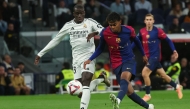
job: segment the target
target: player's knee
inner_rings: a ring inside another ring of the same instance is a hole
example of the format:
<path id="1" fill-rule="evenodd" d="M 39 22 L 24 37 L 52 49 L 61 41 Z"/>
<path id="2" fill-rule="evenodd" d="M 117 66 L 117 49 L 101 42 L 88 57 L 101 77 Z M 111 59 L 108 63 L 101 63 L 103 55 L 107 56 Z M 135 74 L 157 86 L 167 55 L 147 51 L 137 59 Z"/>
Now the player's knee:
<path id="1" fill-rule="evenodd" d="M 132 76 L 130 72 L 124 72 L 122 73 L 120 78 L 123 79 L 124 79 L 128 82 L 130 82 L 131 76 Z"/>
<path id="2" fill-rule="evenodd" d="M 143 69 L 142 74 L 143 78 L 145 78 L 149 77 L 150 73 L 147 71 L 149 70 Z"/>
<path id="3" fill-rule="evenodd" d="M 144 67 L 142 71 L 142 73 L 146 73 L 146 74 L 150 75 L 152 71 L 150 68 L 146 67 Z"/>
<path id="4" fill-rule="evenodd" d="M 129 96 L 133 93 L 135 92 L 128 90 L 127 95 L 128 96 Z"/>
<path id="5" fill-rule="evenodd" d="M 82 85 L 85 86 L 89 86 L 91 81 L 92 80 L 88 78 L 84 78 L 83 80 L 82 78 Z"/>
<path id="6" fill-rule="evenodd" d="M 82 78 L 82 85 L 85 86 L 89 86 L 92 79 L 93 74 L 88 72 L 84 72 Z"/>

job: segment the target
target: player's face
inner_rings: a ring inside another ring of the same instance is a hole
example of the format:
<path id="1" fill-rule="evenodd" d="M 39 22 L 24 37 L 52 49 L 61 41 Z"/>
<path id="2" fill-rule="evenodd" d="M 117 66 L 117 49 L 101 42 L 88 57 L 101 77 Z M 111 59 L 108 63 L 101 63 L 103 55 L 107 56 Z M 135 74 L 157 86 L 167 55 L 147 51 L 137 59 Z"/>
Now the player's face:
<path id="1" fill-rule="evenodd" d="M 113 22 L 108 22 L 109 26 L 113 33 L 114 32 L 120 32 L 121 28 L 121 21 L 117 21 Z"/>
<path id="2" fill-rule="evenodd" d="M 85 13 L 84 9 L 81 9 L 75 8 L 73 13 L 75 20 L 76 23 L 81 23 L 84 19 Z"/>
<path id="3" fill-rule="evenodd" d="M 154 20 L 152 16 L 148 16 L 146 17 L 144 23 L 145 21 L 146 26 L 150 27 L 153 26 L 154 22 Z"/>

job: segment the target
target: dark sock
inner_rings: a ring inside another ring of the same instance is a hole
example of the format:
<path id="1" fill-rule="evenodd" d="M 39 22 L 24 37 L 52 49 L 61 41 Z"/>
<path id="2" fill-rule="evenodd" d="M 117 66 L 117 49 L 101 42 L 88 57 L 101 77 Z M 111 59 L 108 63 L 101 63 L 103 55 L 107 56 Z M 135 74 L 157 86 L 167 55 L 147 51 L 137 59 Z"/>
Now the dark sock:
<path id="1" fill-rule="evenodd" d="M 132 93 L 132 94 L 128 96 L 128 97 L 136 103 L 143 107 L 147 109 L 149 106 L 149 104 L 140 98 L 136 93 Z"/>
<path id="2" fill-rule="evenodd" d="M 150 86 L 145 86 L 146 94 L 150 94 Z"/>
<path id="3" fill-rule="evenodd" d="M 172 82 L 172 80 L 168 83 L 173 87 L 174 87 L 175 90 L 177 85 L 173 80 Z"/>
<path id="4" fill-rule="evenodd" d="M 120 80 L 120 90 L 117 97 L 118 98 L 122 101 L 122 100 L 126 94 L 128 89 L 128 83 L 125 79 L 121 79 L 123 80 Z"/>

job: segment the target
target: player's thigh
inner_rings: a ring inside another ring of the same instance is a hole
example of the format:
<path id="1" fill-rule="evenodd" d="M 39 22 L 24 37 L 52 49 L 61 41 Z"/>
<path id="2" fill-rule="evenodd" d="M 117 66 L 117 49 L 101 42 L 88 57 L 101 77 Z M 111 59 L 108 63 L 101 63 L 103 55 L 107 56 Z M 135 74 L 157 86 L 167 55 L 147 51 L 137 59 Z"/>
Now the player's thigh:
<path id="1" fill-rule="evenodd" d="M 158 68 L 158 63 L 159 63 L 158 59 L 150 58 L 149 57 L 148 64 L 143 68 L 142 72 L 142 76 L 144 76 L 142 77 L 149 76 L 152 72 L 153 71 Z"/>
<path id="2" fill-rule="evenodd" d="M 95 62 L 93 61 L 91 61 L 89 65 L 88 63 L 86 66 L 86 69 L 84 69 L 84 64 L 83 66 L 84 63 L 81 64 L 82 74 L 84 72 L 88 72 L 94 74 L 95 70 Z"/>
<path id="3" fill-rule="evenodd" d="M 135 78 L 136 74 L 136 63 L 135 59 L 133 59 L 131 60 L 126 62 L 122 64 L 122 70 L 120 71 L 122 71 L 121 75 L 121 79 L 127 79 L 125 80 L 130 81 Z"/>
<path id="4" fill-rule="evenodd" d="M 93 61 L 91 61 L 91 63 L 86 65 L 86 69 L 83 68 L 83 64 L 81 64 L 82 74 L 82 80 L 85 80 L 83 79 L 91 81 L 95 71 L 95 62 Z"/>
<path id="5" fill-rule="evenodd" d="M 121 65 L 117 67 L 118 68 L 113 69 L 113 73 L 115 74 L 117 82 L 119 83 L 117 84 L 120 84 L 120 80 L 121 74 L 122 73 L 121 70 L 122 66 Z"/>
<path id="6" fill-rule="evenodd" d="M 155 71 L 162 77 L 165 77 L 166 75 L 166 73 L 163 68 L 160 68 Z"/>

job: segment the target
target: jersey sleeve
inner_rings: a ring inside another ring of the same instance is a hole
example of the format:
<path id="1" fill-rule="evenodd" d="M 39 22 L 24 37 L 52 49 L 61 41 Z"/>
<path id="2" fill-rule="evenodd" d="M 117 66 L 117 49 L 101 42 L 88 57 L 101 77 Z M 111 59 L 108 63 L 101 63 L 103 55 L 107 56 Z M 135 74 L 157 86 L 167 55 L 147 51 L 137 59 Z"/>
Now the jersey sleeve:
<path id="1" fill-rule="evenodd" d="M 102 32 L 103 26 L 101 24 L 91 18 L 89 18 L 89 20 L 91 24 L 93 30 L 99 32 L 100 35 L 101 30 Z"/>
<path id="2" fill-rule="evenodd" d="M 131 38 L 135 38 L 136 36 L 136 34 L 134 28 L 133 28 L 130 26 L 126 26 L 129 30 L 130 28 L 131 33 L 130 36 Z"/>
<path id="3" fill-rule="evenodd" d="M 141 41 L 141 36 L 140 32 L 139 32 L 136 37 Z M 131 46 L 133 50 L 135 46 L 136 46 L 134 42 L 133 41 Z"/>
<path id="4" fill-rule="evenodd" d="M 41 57 L 56 46 L 60 43 L 62 39 L 68 32 L 68 26 L 69 25 L 65 24 L 55 37 L 38 53 L 39 58 L 40 57 Z"/>
<path id="5" fill-rule="evenodd" d="M 101 31 L 100 36 L 100 42 L 97 48 L 93 54 L 89 59 L 90 60 L 92 60 L 98 57 L 103 51 L 105 47 L 105 42 L 106 44 L 103 34 L 104 31 Z"/>
<path id="6" fill-rule="evenodd" d="M 158 38 L 162 40 L 166 38 L 168 36 L 166 34 L 162 29 L 158 28 Z"/>
<path id="7" fill-rule="evenodd" d="M 167 42 L 172 50 L 172 51 L 176 50 L 174 45 L 172 41 L 168 38 L 166 34 L 162 29 L 158 28 L 158 37 L 159 39 L 167 41 Z"/>

